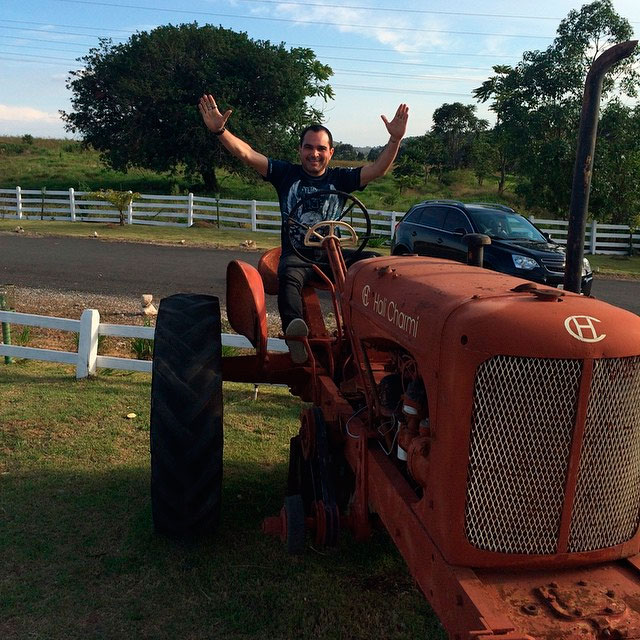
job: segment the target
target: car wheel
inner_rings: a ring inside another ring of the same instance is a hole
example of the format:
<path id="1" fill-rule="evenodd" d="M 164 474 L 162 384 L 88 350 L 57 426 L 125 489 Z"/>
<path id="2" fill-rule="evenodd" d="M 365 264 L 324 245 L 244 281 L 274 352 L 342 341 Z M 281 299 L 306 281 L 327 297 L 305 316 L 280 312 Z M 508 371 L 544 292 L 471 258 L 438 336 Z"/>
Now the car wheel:
<path id="1" fill-rule="evenodd" d="M 393 251 L 393 255 L 395 256 L 404 255 L 408 255 L 411 253 L 405 246 L 402 245 L 396 246 Z"/>

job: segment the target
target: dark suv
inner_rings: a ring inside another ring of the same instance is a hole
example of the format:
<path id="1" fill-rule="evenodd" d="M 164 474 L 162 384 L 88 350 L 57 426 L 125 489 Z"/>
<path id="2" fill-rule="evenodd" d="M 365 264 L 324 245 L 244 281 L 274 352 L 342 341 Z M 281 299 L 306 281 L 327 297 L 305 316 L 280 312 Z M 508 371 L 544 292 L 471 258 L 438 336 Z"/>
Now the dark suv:
<path id="1" fill-rule="evenodd" d="M 391 247 L 392 255 L 417 254 L 465 262 L 467 257 L 467 246 L 462 238 L 469 233 L 481 233 L 490 236 L 492 243 L 484 248 L 484 267 L 551 286 L 561 285 L 564 279 L 565 259 L 565 249 L 553 242 L 528 220 L 508 207 L 497 204 L 474 203 L 470 204 L 445 200 L 428 200 L 413 206 L 397 225 Z M 588 261 L 585 257 L 582 272 L 582 293 L 589 295 L 591 291 L 593 275 Z"/>

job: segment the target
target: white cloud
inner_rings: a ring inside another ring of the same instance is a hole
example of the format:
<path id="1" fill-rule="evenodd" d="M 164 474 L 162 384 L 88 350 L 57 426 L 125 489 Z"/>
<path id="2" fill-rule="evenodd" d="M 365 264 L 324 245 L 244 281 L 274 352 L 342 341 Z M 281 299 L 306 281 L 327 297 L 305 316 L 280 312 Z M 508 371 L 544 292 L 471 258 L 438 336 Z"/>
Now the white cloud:
<path id="1" fill-rule="evenodd" d="M 300 21 L 301 26 L 318 30 L 325 28 L 333 28 L 342 33 L 351 33 L 370 38 L 401 53 L 416 48 L 416 41 L 419 40 L 421 47 L 438 47 L 446 45 L 442 33 L 436 32 L 443 27 L 441 21 L 431 18 L 418 18 L 414 15 L 390 14 L 385 12 L 371 11 L 349 8 L 338 8 L 334 6 L 302 6 L 283 3 L 275 7 L 279 16 L 292 20 Z M 418 38 L 415 29 L 434 30 L 433 32 L 421 31 Z M 255 13 L 263 13 L 264 9 L 258 9 Z"/>
<path id="2" fill-rule="evenodd" d="M 56 123 L 60 121 L 59 113 L 53 114 L 30 107 L 19 107 L 0 104 L 0 122 L 9 121 L 15 122 L 32 123 L 38 122 L 45 123 Z"/>

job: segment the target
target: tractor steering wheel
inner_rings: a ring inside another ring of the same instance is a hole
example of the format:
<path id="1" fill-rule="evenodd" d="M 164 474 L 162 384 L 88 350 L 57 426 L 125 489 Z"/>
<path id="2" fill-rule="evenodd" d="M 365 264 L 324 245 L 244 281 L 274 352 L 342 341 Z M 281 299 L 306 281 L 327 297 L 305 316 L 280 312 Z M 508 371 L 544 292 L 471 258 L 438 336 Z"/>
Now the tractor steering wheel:
<path id="1" fill-rule="evenodd" d="M 320 249 L 325 239 L 331 237 L 337 239 L 340 245 L 346 245 L 350 243 L 357 247 L 353 254 L 353 258 L 363 251 L 371 235 L 371 218 L 364 204 L 357 198 L 350 193 L 334 190 L 319 190 L 308 194 L 299 200 L 284 220 L 285 230 L 294 253 L 303 260 L 310 263 L 324 263 L 324 261 L 304 254 L 301 247 Z M 359 243 L 357 234 L 351 225 L 343 219 L 355 210 L 365 218 L 366 230 Z M 304 213 L 310 213 L 313 220 L 309 225 L 296 219 Z M 348 236 L 342 237 L 336 233 L 336 229 L 343 229 L 348 232 Z M 315 202 L 310 207 L 310 202 L 319 200 L 322 204 Z M 333 205 L 328 205 L 330 198 Z"/>

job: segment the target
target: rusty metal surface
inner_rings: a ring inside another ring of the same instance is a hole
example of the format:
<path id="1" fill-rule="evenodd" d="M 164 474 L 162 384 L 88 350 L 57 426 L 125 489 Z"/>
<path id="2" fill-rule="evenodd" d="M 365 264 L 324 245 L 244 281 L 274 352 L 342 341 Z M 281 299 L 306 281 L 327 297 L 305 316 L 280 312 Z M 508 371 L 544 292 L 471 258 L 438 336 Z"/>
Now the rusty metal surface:
<path id="1" fill-rule="evenodd" d="M 478 577 L 483 583 L 488 598 L 500 603 L 501 610 L 507 612 L 515 626 L 537 638 L 555 640 L 574 640 L 581 638 L 598 640 L 631 639 L 640 638 L 640 572 L 630 569 L 622 562 L 618 562 L 572 570 L 559 570 L 514 574 L 477 570 Z"/>

